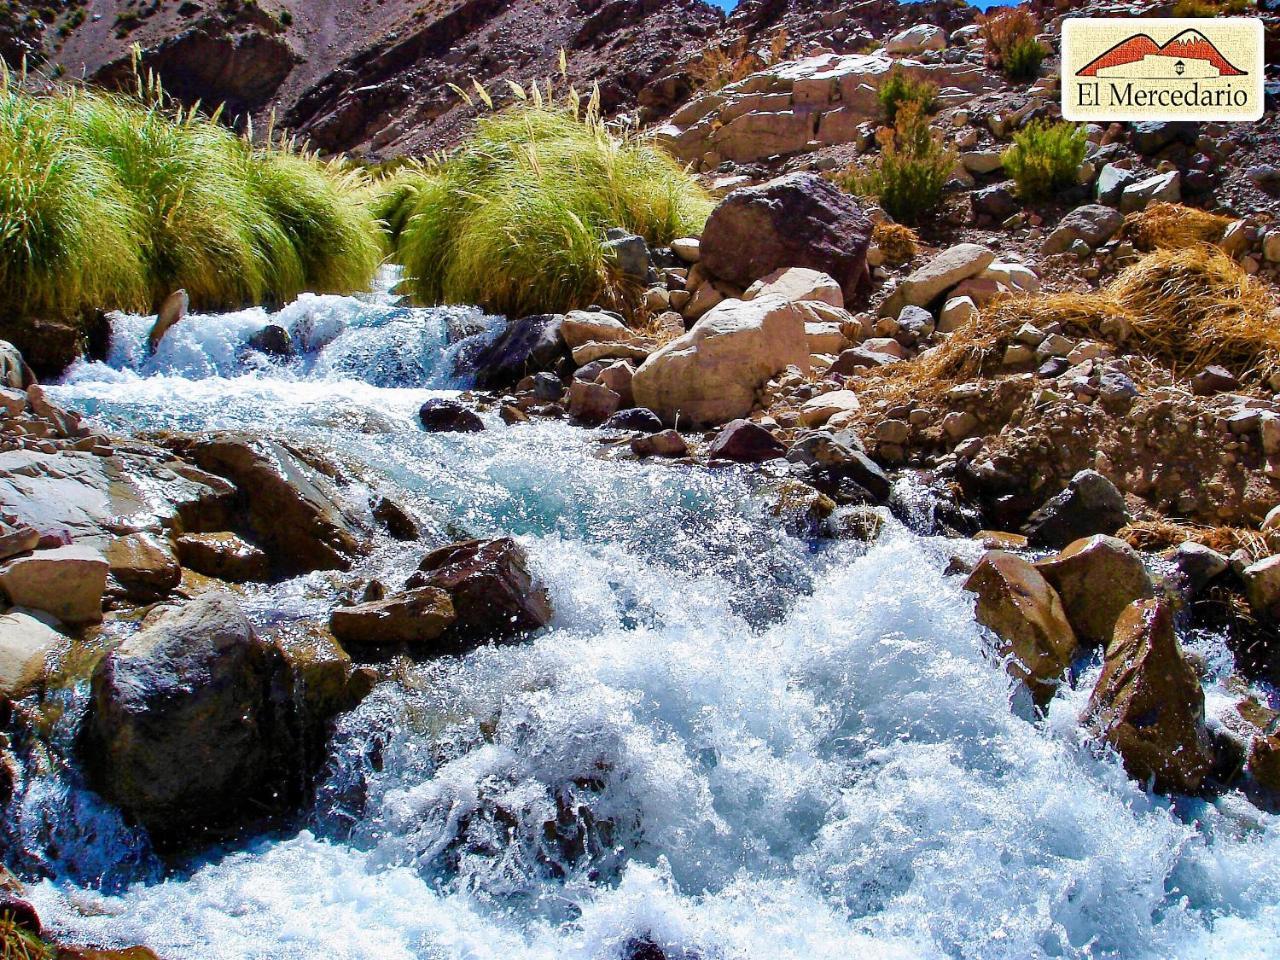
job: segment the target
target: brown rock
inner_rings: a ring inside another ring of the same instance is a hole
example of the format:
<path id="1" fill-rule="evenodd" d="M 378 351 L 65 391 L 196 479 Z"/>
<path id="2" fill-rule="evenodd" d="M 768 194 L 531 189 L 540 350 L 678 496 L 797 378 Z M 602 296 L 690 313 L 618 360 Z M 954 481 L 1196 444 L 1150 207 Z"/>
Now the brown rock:
<path id="1" fill-rule="evenodd" d="M 1029 561 L 1003 551 L 987 551 L 966 581 L 965 589 L 977 594 L 976 619 L 997 635 L 1001 642 L 1000 656 L 1010 656 L 1009 671 L 1028 685 L 1039 702 L 1048 702 L 1076 652 L 1078 644 L 1057 593 Z"/>
<path id="2" fill-rule="evenodd" d="M 576 379 L 570 384 L 569 395 L 569 413 L 572 418 L 583 423 L 592 424 L 602 423 L 622 407 L 622 399 L 619 394 L 603 384 Z"/>
<path id="3" fill-rule="evenodd" d="M 233 533 L 225 532 L 190 534 L 180 537 L 177 544 L 181 564 L 203 575 L 234 583 L 262 582 L 268 579 L 270 574 L 268 557 L 264 552 Z"/>
<path id="4" fill-rule="evenodd" d="M 358 646 L 373 647 L 426 644 L 439 638 L 457 618 L 448 592 L 432 587 L 422 587 L 393 595 L 384 599 L 336 609 L 331 613 L 330 628 L 340 642 Z"/>
<path id="5" fill-rule="evenodd" d="M 91 548 L 74 545 L 39 551 L 8 561 L 0 570 L 0 591 L 12 604 L 46 612 L 67 624 L 75 625 L 100 622 L 102 618 L 102 601 L 109 569 L 107 561 L 100 552 Z"/>
<path id="6" fill-rule="evenodd" d="M 631 449 L 637 456 L 644 457 L 654 456 L 670 458 L 685 456 L 688 452 L 687 444 L 684 439 L 677 431 L 669 429 L 657 433 L 644 435 L 633 438 L 630 442 Z"/>
<path id="7" fill-rule="evenodd" d="M 720 431 L 708 449 L 708 458 L 727 460 L 744 463 L 758 463 L 783 458 L 786 453 L 786 446 L 765 428 L 749 420 L 739 419 L 726 424 Z"/>
<path id="8" fill-rule="evenodd" d="M 146 599 L 163 596 L 178 586 L 182 576 L 179 563 L 168 543 L 149 533 L 133 533 L 115 539 L 106 546 L 105 555 L 110 567 L 110 575 L 131 597 Z"/>
<path id="9" fill-rule="evenodd" d="M 1184 656 L 1174 633 L 1171 608 L 1165 600 L 1138 600 L 1122 612 L 1107 652 L 1102 674 L 1092 694 L 1087 714 L 1091 726 L 1118 751 L 1130 776 L 1142 782 L 1151 781 L 1159 792 L 1197 793 L 1215 762 L 1204 723 L 1204 697 L 1198 676 Z"/>
<path id="10" fill-rule="evenodd" d="M 1054 557 L 1036 564 L 1037 569 L 1059 594 L 1068 619 L 1081 643 L 1090 646 L 1105 646 L 1112 638 L 1116 621 L 1124 610 L 1135 600 L 1152 598 L 1155 594 L 1153 583 L 1136 551 L 1126 543 L 1110 536 L 1098 535 L 1075 541 Z"/>

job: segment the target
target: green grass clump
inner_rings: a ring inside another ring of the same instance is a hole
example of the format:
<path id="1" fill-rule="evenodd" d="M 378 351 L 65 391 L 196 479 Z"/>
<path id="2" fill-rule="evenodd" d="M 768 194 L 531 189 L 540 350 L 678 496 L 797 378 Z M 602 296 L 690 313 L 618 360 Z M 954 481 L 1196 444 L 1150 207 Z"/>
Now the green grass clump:
<path id="1" fill-rule="evenodd" d="M 1003 66 L 1006 75 L 1012 80 L 1027 80 L 1035 78 L 1039 73 L 1041 64 L 1050 51 L 1037 40 L 1023 38 L 1015 41 L 1004 55 Z"/>
<path id="2" fill-rule="evenodd" d="M 1036 121 L 1014 135 L 1014 144 L 1003 153 L 1003 167 L 1015 180 L 1019 193 L 1024 199 L 1032 201 L 1044 199 L 1059 189 L 1073 185 L 1086 152 L 1086 133 L 1084 128 L 1067 122 L 1050 123 L 1046 121 Z"/>
<path id="3" fill-rule="evenodd" d="M 890 124 L 895 123 L 900 105 L 910 102 L 917 104 L 921 113 L 929 113 L 936 101 L 937 89 L 936 85 L 926 80 L 916 80 L 900 67 L 894 66 L 877 90 L 877 99 L 886 122 Z"/>
<path id="4" fill-rule="evenodd" d="M 712 207 L 707 195 L 676 161 L 635 135 L 614 135 L 589 107 L 585 112 L 552 104 L 526 102 L 480 119 L 474 134 L 458 152 L 435 163 L 407 168 L 390 178 L 376 207 L 397 240 L 396 253 L 406 271 L 408 287 L 423 303 L 474 303 L 508 315 L 572 309 L 597 302 L 628 309 L 633 293 L 619 277 L 603 245 L 607 228 L 621 227 L 657 245 L 700 230 Z"/>
<path id="5" fill-rule="evenodd" d="M 876 136 L 881 148 L 876 163 L 868 169 L 855 169 L 843 177 L 843 185 L 854 193 L 875 198 L 894 220 L 909 224 L 918 224 L 941 205 L 945 185 L 955 164 L 955 152 L 946 148 L 930 128 L 927 118 L 914 101 L 899 105 L 895 127 L 881 129 Z"/>
<path id="6" fill-rule="evenodd" d="M 171 105 L 157 88 L 141 84 L 138 97 L 65 87 L 40 96 L 17 89 L 4 76 L 0 92 L 0 321 L 38 317 L 73 320 L 94 309 L 148 310 L 177 288 L 186 289 L 194 308 L 204 310 L 286 302 L 303 291 L 350 292 L 368 287 L 383 256 L 382 235 L 377 219 L 363 205 L 363 176 L 279 143 L 258 148 L 211 118 Z"/>

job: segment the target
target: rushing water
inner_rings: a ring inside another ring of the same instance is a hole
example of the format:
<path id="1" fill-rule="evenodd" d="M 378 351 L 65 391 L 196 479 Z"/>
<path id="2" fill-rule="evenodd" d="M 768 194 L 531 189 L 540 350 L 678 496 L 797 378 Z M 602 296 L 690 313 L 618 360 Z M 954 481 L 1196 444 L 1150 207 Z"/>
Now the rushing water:
<path id="1" fill-rule="evenodd" d="M 168 960 L 254 958 L 618 958 L 648 940 L 672 958 L 1260 958 L 1280 955 L 1280 823 L 1236 798 L 1173 805 L 1127 781 L 1117 761 L 1088 744 L 1077 725 L 1096 666 L 1037 723 L 1015 702 L 1005 672 L 990 659 L 957 578 L 942 573 L 955 546 L 891 521 L 875 546 L 806 543 L 778 531 L 756 477 L 736 469 L 708 470 L 622 459 L 594 433 L 554 422 L 507 426 L 490 414 L 484 434 L 424 435 L 413 416 L 430 391 L 453 388 L 451 354 L 461 333 L 493 327 L 473 311 L 406 311 L 379 297 L 306 297 L 270 319 L 290 328 L 306 352 L 296 361 L 272 361 L 245 346 L 267 317 L 259 311 L 184 320 L 148 358 L 145 318 L 118 318 L 109 362 L 81 365 L 55 394 L 114 428 L 250 428 L 318 442 L 365 466 L 362 483 L 394 492 L 423 516 L 434 540 L 505 533 L 519 537 L 555 603 L 555 624 L 531 641 L 404 669 L 340 722 L 306 826 L 254 840 L 164 875 L 141 841 L 65 774 L 32 793 L 25 815 L 65 818 L 32 896 L 45 919 L 67 938 L 118 945 L 146 942 Z M 260 624 L 325 615 L 338 587 L 330 574 L 245 591 L 245 606 Z M 424 548 L 386 542 L 355 573 L 397 581 Z M 1199 650 L 1215 663 L 1228 656 L 1211 638 Z M 1211 713 L 1231 702 L 1214 687 Z"/>

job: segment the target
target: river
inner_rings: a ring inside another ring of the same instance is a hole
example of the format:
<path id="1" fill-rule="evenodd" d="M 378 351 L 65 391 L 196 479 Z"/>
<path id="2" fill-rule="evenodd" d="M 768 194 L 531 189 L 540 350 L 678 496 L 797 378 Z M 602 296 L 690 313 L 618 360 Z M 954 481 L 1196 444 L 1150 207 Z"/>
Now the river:
<path id="1" fill-rule="evenodd" d="M 323 444 L 361 465 L 365 484 L 392 491 L 425 519 L 431 542 L 510 533 L 524 545 L 556 608 L 553 625 L 529 641 L 420 665 L 404 663 L 356 710 L 340 719 L 312 805 L 289 827 L 163 869 L 141 837 L 84 789 L 74 768 L 55 765 L 10 814 L 44 877 L 29 892 L 47 924 L 68 940 L 119 945 L 146 943 L 167 960 L 410 960 L 605 960 L 657 943 L 669 960 L 877 958 L 1262 958 L 1280 956 L 1280 823 L 1233 794 L 1211 803 L 1155 797 L 1127 779 L 1117 759 L 1092 746 L 1076 722 L 1098 670 L 1096 663 L 1036 721 L 991 656 L 958 577 L 943 574 L 953 553 L 977 549 L 932 536 L 921 510 L 901 509 L 874 544 L 804 541 L 780 531 L 758 473 L 631 460 L 592 431 L 552 421 L 508 426 L 489 412 L 483 434 L 424 434 L 414 416 L 424 398 L 464 386 L 451 377 L 459 330 L 494 327 L 474 310 L 403 310 L 381 293 L 362 298 L 306 297 L 274 316 L 304 349 L 301 358 L 275 361 L 244 347 L 266 318 L 262 310 L 184 320 L 151 358 L 144 349 L 148 318 L 118 317 L 108 362 L 79 364 L 53 394 L 115 430 L 239 428 Z M 244 607 L 261 626 L 325 616 L 341 586 L 333 575 L 321 573 L 244 591 Z M 354 572 L 398 583 L 427 547 L 385 541 Z M 1221 672 L 1229 657 L 1216 637 L 1184 640 Z M 69 743 L 85 696 L 71 690 L 57 736 Z M 1211 717 L 1232 703 L 1220 683 L 1208 689 Z"/>

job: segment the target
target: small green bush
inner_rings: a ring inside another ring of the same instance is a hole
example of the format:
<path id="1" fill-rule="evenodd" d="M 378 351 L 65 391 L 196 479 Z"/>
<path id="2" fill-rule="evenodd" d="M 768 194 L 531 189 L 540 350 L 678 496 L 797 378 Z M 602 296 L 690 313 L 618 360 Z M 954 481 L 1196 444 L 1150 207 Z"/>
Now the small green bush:
<path id="1" fill-rule="evenodd" d="M 876 135 L 882 149 L 875 165 L 865 170 L 856 170 L 845 177 L 845 187 L 861 195 L 874 197 L 895 221 L 916 225 L 941 205 L 944 187 L 955 164 L 956 154 L 944 147 L 940 138 L 935 135 L 917 103 L 907 102 L 899 106 L 895 127 L 883 129 Z"/>
<path id="2" fill-rule="evenodd" d="M 603 244 L 606 229 L 619 226 L 657 245 L 700 230 L 712 207 L 706 194 L 677 162 L 636 135 L 617 135 L 608 129 L 590 107 L 584 112 L 552 104 L 524 102 L 507 111 L 481 118 L 472 137 L 453 156 L 391 176 L 376 208 L 397 240 L 396 253 L 415 297 L 424 303 L 476 303 L 496 312 L 517 315 L 537 311 L 562 311 L 596 302 L 628 309 L 632 294 L 620 280 Z"/>
<path id="3" fill-rule="evenodd" d="M 1039 73 L 1041 64 L 1050 51 L 1036 39 L 1019 39 L 1013 43 L 1004 56 L 1003 65 L 1004 71 L 1009 78 L 1015 80 L 1027 80 L 1035 78 Z"/>
<path id="4" fill-rule="evenodd" d="M 916 80 L 899 67 L 895 65 L 877 90 L 877 99 L 886 122 L 890 124 L 894 123 L 901 105 L 908 102 L 916 103 L 921 113 L 929 113 L 936 100 L 937 89 L 936 85 L 926 80 Z"/>
<path id="5" fill-rule="evenodd" d="M 1034 201 L 1046 198 L 1056 190 L 1073 185 L 1086 152 L 1086 133 L 1083 127 L 1066 122 L 1050 123 L 1046 121 L 1036 121 L 1014 135 L 1014 144 L 1003 153 L 1003 167 L 1015 180 L 1019 193 L 1024 199 Z"/>

